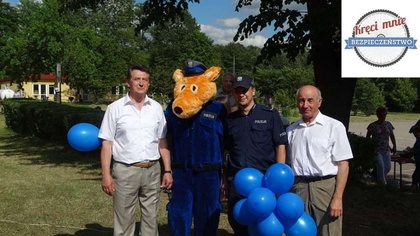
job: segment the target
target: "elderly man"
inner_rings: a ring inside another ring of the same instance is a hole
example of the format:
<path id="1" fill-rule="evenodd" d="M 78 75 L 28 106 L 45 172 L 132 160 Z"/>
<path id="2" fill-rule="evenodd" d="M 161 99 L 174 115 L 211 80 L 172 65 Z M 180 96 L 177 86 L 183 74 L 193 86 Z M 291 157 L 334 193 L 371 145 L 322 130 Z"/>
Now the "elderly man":
<path id="1" fill-rule="evenodd" d="M 301 87 L 297 92 L 296 95 L 297 106 L 302 117 L 296 122 L 287 127 L 288 141 L 287 162 L 293 170 L 296 176 L 292 191 L 299 195 L 303 200 L 305 204 L 305 211 L 309 213 L 314 219 L 318 228 L 318 235 L 340 236 L 342 233 L 343 195 L 347 180 L 349 169 L 348 160 L 353 157 L 345 128 L 343 124 L 337 120 L 322 114 L 319 110 L 322 102 L 322 98 L 320 90 L 313 86 L 309 85 Z"/>

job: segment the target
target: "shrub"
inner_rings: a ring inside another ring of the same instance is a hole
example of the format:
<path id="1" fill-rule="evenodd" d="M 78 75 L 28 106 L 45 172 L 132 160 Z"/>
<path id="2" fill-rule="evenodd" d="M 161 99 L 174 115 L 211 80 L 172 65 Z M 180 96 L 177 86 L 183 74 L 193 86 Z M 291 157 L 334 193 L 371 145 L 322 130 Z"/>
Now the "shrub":
<path id="1" fill-rule="evenodd" d="M 28 99 L 23 100 L 19 99 L 10 99 L 4 102 L 4 111 L 6 123 L 6 126 L 10 128 L 17 133 L 25 135 L 37 137 L 50 140 L 67 142 L 67 131 L 74 125 L 80 123 L 89 123 L 99 127 L 103 118 L 104 112 L 101 110 L 88 107 L 76 106 L 72 106 L 65 104 L 60 104 L 48 101 L 42 102 L 38 100 Z"/>
<path id="2" fill-rule="evenodd" d="M 349 161 L 350 169 L 350 177 L 355 178 L 362 178 L 364 174 L 369 173 L 374 169 L 375 165 L 375 155 L 376 143 L 372 139 L 368 138 L 352 133 L 347 133 L 354 157 Z"/>

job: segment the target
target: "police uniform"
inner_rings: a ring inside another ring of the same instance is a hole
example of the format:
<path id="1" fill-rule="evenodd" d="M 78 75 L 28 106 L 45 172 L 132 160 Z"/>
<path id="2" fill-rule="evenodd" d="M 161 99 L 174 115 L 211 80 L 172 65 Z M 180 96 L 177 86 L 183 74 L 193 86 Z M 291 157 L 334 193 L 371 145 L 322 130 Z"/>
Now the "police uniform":
<path id="1" fill-rule="evenodd" d="M 241 169 L 247 167 L 251 167 L 259 170 L 265 174 L 266 169 L 277 162 L 275 149 L 278 145 L 287 143 L 287 136 L 280 117 L 278 111 L 259 104 L 254 104 L 254 106 L 247 116 L 243 115 L 240 110 L 234 112 L 228 115 L 227 122 L 228 131 L 227 136 L 225 139 L 225 146 L 230 152 L 228 175 L 232 178 Z"/>
<path id="2" fill-rule="evenodd" d="M 167 206 L 168 214 L 168 219 L 171 235 L 190 235 L 193 217 L 194 219 L 194 235 L 216 235 L 219 222 L 219 218 L 222 207 L 220 200 L 220 188 L 221 178 L 220 174 L 222 166 L 222 139 L 224 128 L 223 121 L 225 120 L 227 112 L 223 104 L 215 100 L 211 100 L 205 104 L 198 114 L 188 119 L 182 119 L 177 117 L 172 110 L 172 101 L 168 106 L 165 113 L 167 119 L 168 133 L 170 137 L 171 157 L 171 162 L 173 174 L 172 198 Z"/>
<path id="3" fill-rule="evenodd" d="M 244 115 L 240 110 L 230 113 L 227 118 L 227 128 L 226 135 L 224 139 L 226 149 L 230 151 L 230 156 L 227 169 L 228 179 L 231 180 L 240 169 L 247 167 L 251 167 L 257 169 L 263 173 L 272 165 L 277 163 L 276 154 L 276 147 L 287 144 L 287 136 L 278 111 L 255 103 L 248 115 Z M 233 217 L 233 209 L 236 203 L 243 198 L 234 188 L 233 181 L 230 181 L 230 190 L 228 204 L 228 215 L 229 221 L 236 235 L 248 235 L 247 227 L 236 222 Z"/>

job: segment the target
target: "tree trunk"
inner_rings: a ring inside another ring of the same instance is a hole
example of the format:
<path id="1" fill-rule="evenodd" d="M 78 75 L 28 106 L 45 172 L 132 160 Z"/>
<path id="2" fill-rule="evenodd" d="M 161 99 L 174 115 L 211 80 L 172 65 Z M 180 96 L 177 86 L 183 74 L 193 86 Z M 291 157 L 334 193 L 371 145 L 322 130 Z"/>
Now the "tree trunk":
<path id="1" fill-rule="evenodd" d="M 320 109 L 323 114 L 330 116 L 342 122 L 348 131 L 353 94 L 357 79 L 341 78 L 341 44 L 339 39 L 333 36 L 341 29 L 334 29 L 334 26 L 340 26 L 339 22 L 341 21 L 340 16 L 341 12 L 339 8 L 337 14 L 324 14 L 330 7 L 327 0 L 311 0 L 307 2 L 308 12 L 308 16 L 310 20 L 311 27 L 310 38 L 311 36 L 312 56 L 314 65 L 315 85 L 321 90 L 323 99 L 322 104 Z"/>

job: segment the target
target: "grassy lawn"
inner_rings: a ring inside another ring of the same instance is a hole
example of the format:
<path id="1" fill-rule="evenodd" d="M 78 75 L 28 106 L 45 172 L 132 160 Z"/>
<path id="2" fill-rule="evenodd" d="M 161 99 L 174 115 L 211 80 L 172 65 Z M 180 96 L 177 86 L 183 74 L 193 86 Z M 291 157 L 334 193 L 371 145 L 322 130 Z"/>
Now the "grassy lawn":
<path id="1" fill-rule="evenodd" d="M 389 112 L 387 116 L 387 120 L 389 121 L 404 120 L 416 120 L 420 119 L 420 113 L 407 113 Z M 375 114 L 373 115 L 367 116 L 360 112 L 356 115 L 351 115 L 350 118 L 350 122 L 372 122 L 377 120 L 377 118 Z M 288 117 L 289 121 L 293 122 L 299 120 L 301 116 L 298 116 L 294 117 Z"/>
<path id="2" fill-rule="evenodd" d="M 112 198 L 103 193 L 100 186 L 101 177 L 100 172 L 99 152 L 80 153 L 70 148 L 69 146 L 18 135 L 4 127 L 4 117 L 0 114 L 0 190 L 0 227 L 1 235 L 16 236 L 75 235 L 79 236 L 112 235 Z M 420 235 L 420 220 L 418 216 L 420 207 L 420 193 L 412 194 L 406 189 L 398 189 L 350 181 L 346 190 L 344 198 L 344 229 L 343 235 L 351 236 L 356 235 Z M 165 206 L 167 202 L 167 195 L 162 193 L 161 198 L 159 222 L 161 235 L 168 235 Z M 233 235 L 227 221 L 226 212 L 222 212 L 218 235 Z M 400 114 L 395 114 L 395 119 L 418 119 L 416 113 L 411 117 Z M 394 119 L 394 113 L 388 116 L 389 120 Z M 370 117 L 375 121 L 375 116 Z"/>

